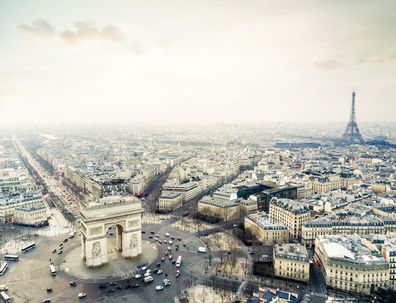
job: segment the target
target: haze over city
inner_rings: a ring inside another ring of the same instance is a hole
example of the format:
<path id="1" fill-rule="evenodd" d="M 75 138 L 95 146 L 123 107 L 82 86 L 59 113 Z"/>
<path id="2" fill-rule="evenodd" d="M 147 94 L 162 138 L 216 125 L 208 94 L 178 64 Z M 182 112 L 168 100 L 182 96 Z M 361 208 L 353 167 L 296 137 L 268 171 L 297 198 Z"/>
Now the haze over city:
<path id="1" fill-rule="evenodd" d="M 395 1 L 165 1 L 5 1 L 0 2 L 0 124 L 5 125 L 68 123 L 123 123 L 152 121 L 158 123 L 301 122 L 343 122 L 347 120 L 350 108 L 350 95 L 352 90 L 357 91 L 357 117 L 360 122 L 396 122 L 394 113 L 396 86 L 396 62 Z"/>

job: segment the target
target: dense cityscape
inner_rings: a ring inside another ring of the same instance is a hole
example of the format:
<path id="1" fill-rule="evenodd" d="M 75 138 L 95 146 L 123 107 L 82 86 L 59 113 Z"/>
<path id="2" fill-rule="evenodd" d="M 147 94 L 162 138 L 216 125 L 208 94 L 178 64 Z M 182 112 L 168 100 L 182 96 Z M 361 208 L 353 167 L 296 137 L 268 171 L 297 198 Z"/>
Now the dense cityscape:
<path id="1" fill-rule="evenodd" d="M 395 1 L 257 0 L 166 0 L 118 0 L 20 1 L 2 0 L 0 8 L 0 303 L 126 302 L 141 303 L 314 303 L 350 302 L 357 303 L 396 303 L 396 122 L 395 118 L 396 70 Z"/>

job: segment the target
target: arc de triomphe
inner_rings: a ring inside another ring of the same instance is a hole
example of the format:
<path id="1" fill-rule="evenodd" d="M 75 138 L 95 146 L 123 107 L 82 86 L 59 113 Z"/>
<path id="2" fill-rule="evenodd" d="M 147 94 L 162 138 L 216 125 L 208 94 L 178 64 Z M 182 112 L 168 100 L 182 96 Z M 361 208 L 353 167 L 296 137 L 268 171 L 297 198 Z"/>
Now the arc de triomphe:
<path id="1" fill-rule="evenodd" d="M 109 196 L 96 201 L 84 201 L 80 203 L 81 256 L 88 267 L 99 266 L 108 262 L 108 252 L 106 235 L 109 227 L 115 225 L 116 227 L 116 248 L 125 258 L 134 257 L 142 253 L 141 232 L 141 222 L 142 212 L 141 201 L 134 197 Z"/>

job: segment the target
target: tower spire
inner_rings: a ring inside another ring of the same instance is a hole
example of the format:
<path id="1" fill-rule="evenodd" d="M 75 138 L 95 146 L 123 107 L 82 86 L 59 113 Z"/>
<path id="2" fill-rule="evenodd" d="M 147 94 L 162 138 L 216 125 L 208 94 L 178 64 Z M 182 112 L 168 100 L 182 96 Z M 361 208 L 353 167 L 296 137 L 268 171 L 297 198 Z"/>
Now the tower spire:
<path id="1" fill-rule="evenodd" d="M 360 133 L 358 126 L 356 122 L 355 105 L 355 98 L 356 94 L 354 90 L 352 93 L 352 104 L 350 118 L 345 131 L 340 142 L 342 144 L 354 144 L 358 143 L 363 144 L 365 143 Z"/>

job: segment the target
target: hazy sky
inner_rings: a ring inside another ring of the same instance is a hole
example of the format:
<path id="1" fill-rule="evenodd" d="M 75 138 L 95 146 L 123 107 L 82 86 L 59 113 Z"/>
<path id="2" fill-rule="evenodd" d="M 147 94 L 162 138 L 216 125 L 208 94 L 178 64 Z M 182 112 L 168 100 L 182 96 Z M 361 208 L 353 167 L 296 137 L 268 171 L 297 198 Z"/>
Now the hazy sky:
<path id="1" fill-rule="evenodd" d="M 396 121 L 396 1 L 349 0 L 331 1 L 279 1 L 237 0 L 123 1 L 119 0 L 65 1 L 28 1 L 0 0 L 0 123 L 63 122 L 99 121 L 112 122 L 190 122 L 347 121 L 349 114 L 352 89 L 357 91 L 357 121 Z"/>

